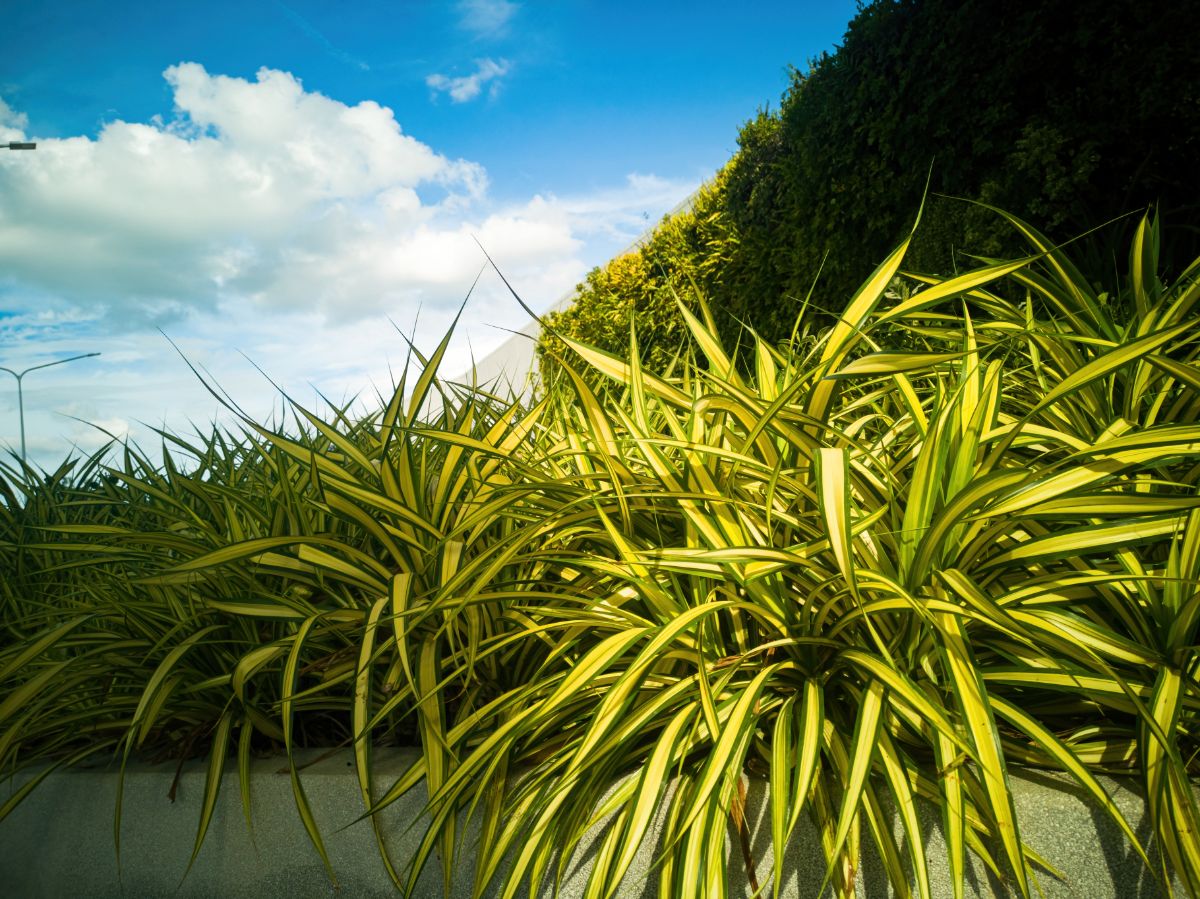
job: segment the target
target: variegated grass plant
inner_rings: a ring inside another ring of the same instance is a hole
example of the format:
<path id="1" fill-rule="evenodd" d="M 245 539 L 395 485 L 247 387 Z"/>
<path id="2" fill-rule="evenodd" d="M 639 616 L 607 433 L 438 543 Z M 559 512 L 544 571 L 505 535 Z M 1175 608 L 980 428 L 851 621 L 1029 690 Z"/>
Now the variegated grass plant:
<path id="1" fill-rule="evenodd" d="M 1113 295 L 1096 294 L 1058 249 L 1016 218 L 1032 253 L 944 279 L 901 271 L 907 241 L 876 269 L 829 332 L 777 348 L 749 335 L 739 348 L 721 346 L 708 310 L 680 308 L 693 340 L 671 373 L 653 372 L 567 339 L 560 382 L 530 404 L 435 380 L 445 341 L 376 416 L 355 422 L 341 409 L 325 420 L 299 407 L 291 434 L 246 420 L 243 434 L 193 446 L 163 435 L 200 462 L 185 474 L 166 452 L 160 466 L 128 449 L 121 467 L 58 473 L 45 485 L 10 469 L 2 529 L 4 646 L 0 652 L 0 758 L 8 769 L 100 753 L 208 754 L 210 771 L 195 844 L 200 849 L 228 755 L 236 756 L 249 821 L 249 761 L 255 748 L 345 743 L 353 748 L 366 818 L 411 789 L 427 790 L 429 823 L 415 860 L 387 868 L 405 892 L 437 851 L 446 880 L 458 876 L 464 841 L 475 842 L 474 890 L 507 896 L 561 878 L 576 846 L 600 830 L 587 896 L 612 896 L 663 809 L 655 872 L 661 896 L 725 896 L 733 867 L 725 839 L 744 828 L 745 777 L 766 778 L 775 864 L 764 891 L 784 882 L 783 848 L 805 815 L 815 823 L 828 866 L 824 886 L 853 896 L 862 844 L 872 843 L 899 895 L 931 893 L 917 800 L 940 809 L 952 880 L 961 892 L 970 851 L 1017 894 L 1030 895 L 1054 867 L 1023 842 L 1007 779 L 1012 764 L 1065 771 L 1113 819 L 1169 891 L 1168 869 L 1200 896 L 1200 821 L 1191 786 L 1197 742 L 1197 626 L 1200 616 L 1199 262 L 1169 285 L 1157 275 L 1157 226 L 1145 219 L 1133 244 L 1131 284 Z M 1143 846 L 1095 774 L 1140 776 L 1157 845 Z M 415 739 L 422 757 L 381 796 L 371 790 L 371 748 Z M 326 854 L 292 761 L 295 802 L 319 854 Z"/>

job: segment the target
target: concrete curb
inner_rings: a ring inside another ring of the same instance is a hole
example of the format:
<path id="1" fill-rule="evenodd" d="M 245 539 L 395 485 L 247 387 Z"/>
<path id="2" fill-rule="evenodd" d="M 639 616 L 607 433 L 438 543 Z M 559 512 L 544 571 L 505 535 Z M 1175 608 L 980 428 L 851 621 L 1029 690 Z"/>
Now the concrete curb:
<path id="1" fill-rule="evenodd" d="M 0 826 L 0 894 L 21 899 L 72 897 L 139 899 L 164 896 L 240 899 L 395 896 L 368 822 L 352 823 L 363 811 L 349 751 L 298 754 L 303 784 L 339 881 L 340 891 L 332 887 L 299 819 L 282 757 L 256 761 L 252 786 L 253 844 L 242 811 L 237 776 L 230 762 L 206 840 L 190 873 L 183 878 L 192 849 L 205 778 L 203 763 L 185 765 L 172 803 L 167 796 L 175 777 L 175 764 L 132 764 L 126 776 L 120 873 L 114 852 L 113 815 L 117 778 L 112 768 L 78 768 L 53 773 Z M 1040 878 L 1046 896 L 1079 899 L 1153 899 L 1161 894 L 1118 829 L 1062 780 L 1029 771 L 1013 777 L 1013 790 L 1024 840 L 1064 872 L 1065 879 Z M 823 873 L 816 831 L 804 821 L 788 849 L 785 897 L 813 898 Z M 423 790 L 415 790 L 381 814 L 393 861 L 401 868 L 419 844 Z M 769 882 L 772 863 L 764 782 L 750 782 L 748 816 L 760 882 Z M 940 826 L 932 807 L 921 809 L 935 898 L 952 896 Z M 624 899 L 654 897 L 653 846 L 644 845 L 619 894 Z M 1104 783 L 1145 844 L 1150 836 L 1141 801 L 1128 783 L 1105 779 Z M 373 787 L 380 796 L 414 757 L 414 750 L 377 750 Z M 859 879 L 859 896 L 876 899 L 892 895 L 878 860 L 865 851 Z M 1013 895 L 974 860 L 965 895 L 983 897 Z M 588 869 L 586 847 L 573 859 L 560 896 L 581 897 Z M 439 864 L 433 863 L 424 871 L 415 896 L 437 899 L 444 896 Z M 473 858 L 464 858 L 451 897 L 468 897 Z M 731 854 L 738 883 L 731 896 L 750 896 L 739 852 Z M 26 773 L 0 787 L 0 802 L 32 776 Z"/>

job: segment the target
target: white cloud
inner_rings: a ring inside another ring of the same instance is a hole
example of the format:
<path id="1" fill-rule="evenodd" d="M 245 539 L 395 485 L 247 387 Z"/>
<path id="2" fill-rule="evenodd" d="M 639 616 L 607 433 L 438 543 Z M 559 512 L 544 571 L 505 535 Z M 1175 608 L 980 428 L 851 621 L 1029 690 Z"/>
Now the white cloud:
<path id="1" fill-rule="evenodd" d="M 505 36 L 508 26 L 519 7 L 516 3 L 505 0 L 462 0 L 457 5 L 460 26 L 480 38 L 492 38 Z"/>
<path id="2" fill-rule="evenodd" d="M 294 76 L 265 68 L 252 80 L 210 74 L 200 65 L 184 62 L 163 73 L 174 94 L 174 112 L 168 121 L 108 123 L 96 138 L 41 139 L 34 153 L 0 154 L 0 309 L 28 312 L 22 326 L 46 328 L 46 316 L 87 321 L 92 329 L 167 325 L 199 313 L 220 313 L 245 306 L 263 313 L 310 312 L 352 321 L 416 306 L 454 308 L 484 259 L 473 239 L 477 236 L 499 262 L 532 276 L 566 263 L 580 269 L 583 241 L 627 242 L 690 188 L 690 184 L 633 174 L 624 186 L 575 197 L 540 196 L 499 209 L 487 199 L 487 173 L 477 162 L 450 159 L 403 131 L 391 110 L 368 100 L 352 106 L 305 89 Z M 3 104 L 0 117 L 22 139 L 26 125 L 18 113 Z"/>
<path id="3" fill-rule="evenodd" d="M 325 306 L 338 299 L 336 290 L 324 290 L 315 277 L 326 270 L 325 259 L 353 257 L 353 242 L 365 236 L 400 235 L 481 198 L 486 190 L 486 173 L 476 163 L 449 159 L 402 131 L 391 110 L 368 100 L 351 106 L 307 90 L 290 74 L 263 68 L 253 81 L 210 74 L 194 62 L 168 68 L 164 74 L 174 93 L 175 114 L 168 123 L 109 122 L 96 138 L 42 139 L 36 152 L 0 157 L 0 269 L 9 277 L 32 284 L 70 304 L 103 304 L 117 317 L 166 321 L 189 309 L 214 309 L 222 300 L 251 300 L 270 306 L 295 304 Z M 290 293 L 298 283 L 307 286 L 301 295 Z M 5 121 L 16 119 L 6 106 Z"/>
<path id="4" fill-rule="evenodd" d="M 23 129 L 27 127 L 27 116 L 16 112 L 0 97 L 0 137 L 6 142 L 15 140 L 20 141 L 24 136 Z"/>
<path id="5" fill-rule="evenodd" d="M 90 351 L 102 356 L 36 372 L 25 381 L 26 424 L 31 457 L 44 466 L 58 465 L 72 444 L 91 449 L 104 441 L 79 418 L 157 445 L 156 426 L 186 433 L 192 420 L 202 429 L 218 416 L 218 405 L 153 325 L 160 325 L 192 362 L 211 372 L 247 411 L 266 418 L 280 405 L 273 387 L 241 356 L 243 352 L 297 399 L 314 406 L 316 388 L 335 401 L 359 394 L 369 406 L 375 388 L 386 394 L 408 351 L 389 316 L 427 352 L 441 338 L 485 263 L 478 239 L 530 306 L 542 311 L 582 278 L 589 266 L 618 251 L 695 185 L 634 174 L 622 185 L 572 196 L 541 195 L 502 205 L 488 198 L 486 171 L 477 162 L 451 159 L 404 132 L 391 110 L 371 101 L 350 105 L 308 90 L 289 73 L 262 69 L 253 80 L 220 76 L 186 62 L 165 71 L 176 109 L 164 120 L 108 123 L 97 137 L 40 138 L 35 152 L 0 154 L 0 364 L 16 370 Z M 527 320 L 495 273 L 485 268 L 443 367 L 453 376 L 498 345 Z M 15 383 L 0 372 L 0 448 L 19 446 Z M 0 129 L 11 141 L 26 138 L 24 117 L 0 100 Z"/>
<path id="6" fill-rule="evenodd" d="M 624 245 L 659 223 L 662 216 L 691 194 L 700 184 L 696 181 L 683 181 L 636 173 L 627 175 L 625 185 L 600 190 L 558 201 L 564 208 L 573 233 L 582 237 L 601 238 Z M 613 246 L 613 253 L 624 247 Z"/>
<path id="7" fill-rule="evenodd" d="M 495 97 L 499 87 L 499 79 L 509 73 L 511 67 L 508 61 L 503 59 L 498 61 L 488 58 L 476 60 L 476 71 L 472 75 L 451 78 L 441 74 L 432 74 L 426 77 L 426 84 L 434 91 L 434 95 L 446 92 L 454 103 L 463 103 L 474 99 L 479 96 L 484 85 L 491 81 L 490 96 Z"/>

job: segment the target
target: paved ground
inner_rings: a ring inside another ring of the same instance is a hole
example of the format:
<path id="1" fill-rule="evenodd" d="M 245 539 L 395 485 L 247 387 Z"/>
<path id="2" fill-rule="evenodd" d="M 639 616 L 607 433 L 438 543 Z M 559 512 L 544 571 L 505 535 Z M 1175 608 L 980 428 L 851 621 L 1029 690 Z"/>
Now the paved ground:
<path id="1" fill-rule="evenodd" d="M 183 897 L 246 899 L 395 896 L 367 822 L 352 823 L 363 809 L 348 752 L 337 752 L 304 768 L 302 780 L 332 860 L 341 890 L 332 886 L 299 820 L 282 758 L 255 762 L 252 839 L 243 815 L 237 779 L 230 762 L 207 839 L 186 878 L 204 782 L 203 765 L 188 765 L 179 783 L 174 803 L 168 799 L 176 765 L 134 765 L 126 776 L 120 869 L 113 848 L 113 817 L 116 777 L 104 767 L 55 773 L 0 825 L 0 894 L 17 899 Z M 1015 777 L 1014 792 L 1024 839 L 1066 874 L 1063 882 L 1046 877 L 1040 882 L 1046 896 L 1082 899 L 1148 899 L 1160 895 L 1117 830 L 1060 782 L 1037 774 Z M 810 899 L 822 875 L 816 833 L 804 828 L 788 848 L 786 897 Z M 417 790 L 382 814 L 391 856 L 400 866 L 417 845 L 423 792 Z M 766 785 L 757 781 L 750 786 L 754 853 L 764 882 L 770 873 L 769 826 L 762 800 Z M 935 897 L 952 896 L 937 818 L 928 807 L 923 810 Z M 619 895 L 624 899 L 653 897 L 652 848 L 646 845 Z M 376 796 L 388 787 L 412 757 L 409 750 L 377 753 Z M 860 879 L 860 895 L 872 899 L 891 895 L 877 861 L 867 856 Z M 977 864 L 966 887 L 968 897 L 1006 896 L 1003 885 L 990 879 Z M 1130 821 L 1140 822 L 1141 802 L 1126 786 L 1106 781 Z M 432 899 L 443 896 L 440 872 L 431 868 L 424 873 L 416 895 Z M 583 856 L 559 895 L 570 898 L 582 895 L 587 856 Z M 470 896 L 465 878 L 450 896 Z M 9 797 L 12 786 L 0 786 L 0 804 Z M 306 753 L 300 762 L 310 762 L 320 753 Z M 474 860 L 465 858 L 460 865 L 468 872 Z"/>

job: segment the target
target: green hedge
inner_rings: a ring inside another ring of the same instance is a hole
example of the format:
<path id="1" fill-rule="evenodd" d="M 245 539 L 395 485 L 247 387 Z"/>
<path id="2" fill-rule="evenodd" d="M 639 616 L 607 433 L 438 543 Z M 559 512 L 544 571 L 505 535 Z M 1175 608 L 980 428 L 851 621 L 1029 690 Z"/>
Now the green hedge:
<path id="1" fill-rule="evenodd" d="M 576 306 L 551 322 L 565 333 L 615 352 L 627 352 L 631 312 L 647 362 L 660 362 L 679 341 L 669 286 L 693 280 L 711 302 L 722 334 L 735 336 L 741 320 L 776 342 L 789 334 L 806 295 L 815 288 L 811 308 L 836 314 L 839 305 L 905 233 L 926 196 L 925 213 L 907 264 L 915 270 L 945 272 L 971 265 L 964 253 L 1003 256 L 1019 251 L 1012 230 L 999 216 L 962 198 L 999 206 L 1040 225 L 1051 238 L 1063 242 L 1116 217 L 1155 205 L 1175 237 L 1176 260 L 1163 259 L 1169 271 L 1200 253 L 1200 78 L 1196 78 L 1193 34 L 1200 10 L 1196 1 L 1153 6 L 1129 0 L 1053 0 L 1035 5 L 987 0 L 883 0 L 864 7 L 849 25 L 840 49 L 813 62 L 806 73 L 796 70 L 778 111 L 762 111 L 741 128 L 738 152 L 688 212 L 664 222 L 635 259 L 622 258 L 592 272 L 580 287 Z M 1126 218 L 1095 233 L 1072 252 L 1093 284 L 1120 270 L 1135 218 Z M 818 315 L 809 317 L 816 327 L 831 319 Z"/>

